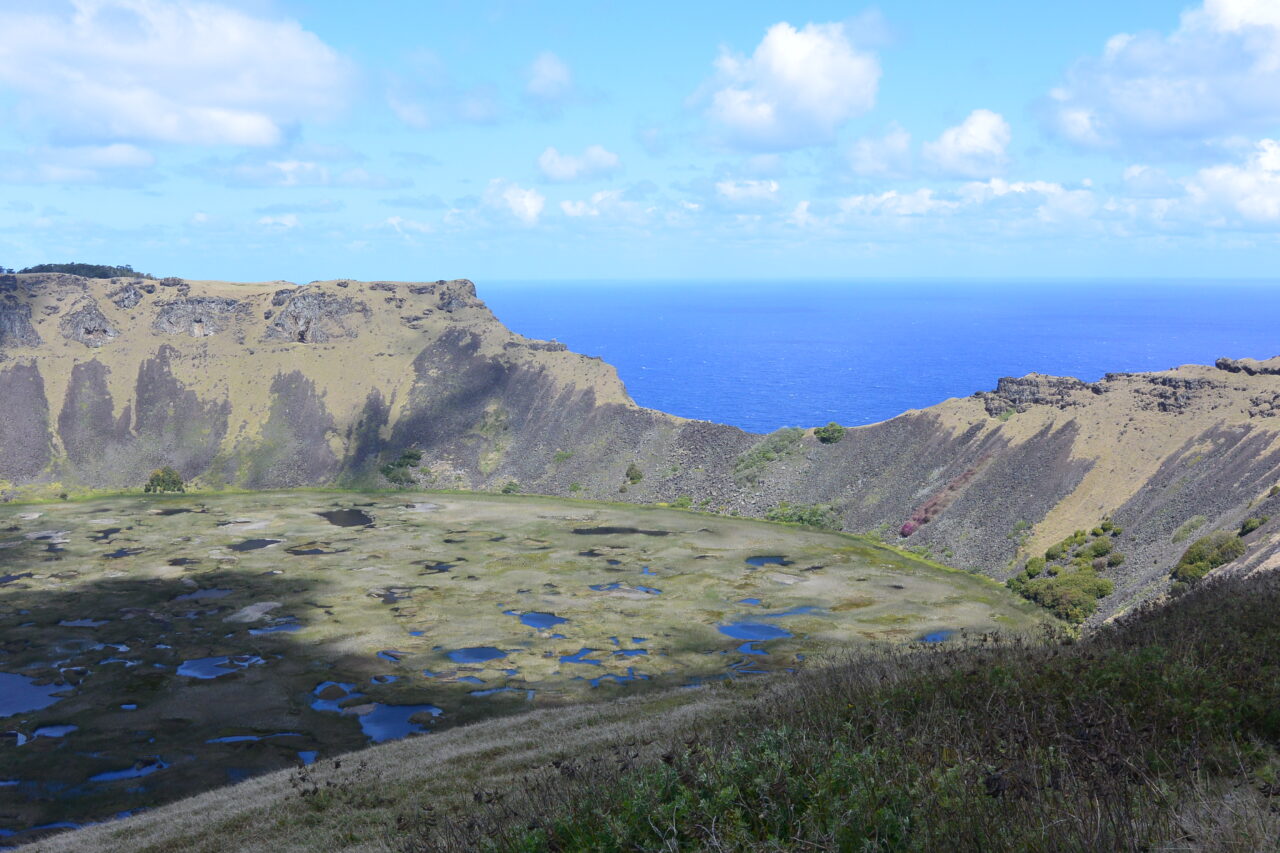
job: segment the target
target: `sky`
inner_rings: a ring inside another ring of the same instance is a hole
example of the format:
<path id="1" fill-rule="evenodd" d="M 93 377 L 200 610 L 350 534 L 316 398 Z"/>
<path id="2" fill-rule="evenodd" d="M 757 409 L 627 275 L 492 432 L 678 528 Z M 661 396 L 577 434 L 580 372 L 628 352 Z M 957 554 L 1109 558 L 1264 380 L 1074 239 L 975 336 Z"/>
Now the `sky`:
<path id="1" fill-rule="evenodd" d="M 127 263 L 159 275 L 256 281 L 280 279 L 675 280 L 1170 278 L 1273 278 L 1280 256 L 1280 0 L 1010 2 L 907 0 L 881 6 L 830 2 L 402 2 L 398 0 L 0 0 L 0 265 L 17 268 L 43 262 Z"/>

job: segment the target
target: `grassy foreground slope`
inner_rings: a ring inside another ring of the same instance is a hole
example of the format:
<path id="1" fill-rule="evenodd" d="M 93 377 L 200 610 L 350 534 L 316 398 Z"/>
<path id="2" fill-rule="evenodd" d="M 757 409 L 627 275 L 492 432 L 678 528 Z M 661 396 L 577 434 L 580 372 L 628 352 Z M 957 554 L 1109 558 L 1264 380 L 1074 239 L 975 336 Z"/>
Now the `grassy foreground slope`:
<path id="1" fill-rule="evenodd" d="M 320 849 L 674 850 L 678 849 L 963 850 L 1263 850 L 1280 845 L 1280 818 L 1272 800 L 1280 791 L 1280 631 L 1273 617 L 1280 605 L 1280 575 L 1269 573 L 1211 579 L 1166 607 L 1145 609 L 1078 642 L 979 642 L 966 647 L 863 652 L 839 665 L 799 675 L 542 712 L 465 727 L 433 737 L 375 748 L 308 773 L 280 773 L 170 806 L 132 820 L 54 838 L 35 849 L 177 851 Z"/>

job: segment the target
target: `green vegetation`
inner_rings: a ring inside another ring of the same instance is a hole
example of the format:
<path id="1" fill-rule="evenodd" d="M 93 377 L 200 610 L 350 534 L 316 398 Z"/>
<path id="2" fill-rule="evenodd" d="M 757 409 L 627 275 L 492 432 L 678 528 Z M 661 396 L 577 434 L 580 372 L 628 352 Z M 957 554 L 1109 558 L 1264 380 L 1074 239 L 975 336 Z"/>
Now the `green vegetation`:
<path id="1" fill-rule="evenodd" d="M 1211 571 L 1243 555 L 1246 550 L 1245 544 L 1236 536 L 1224 531 L 1219 531 L 1197 540 L 1186 550 L 1171 573 L 1173 579 L 1181 584 L 1193 585 L 1199 582 Z"/>
<path id="2" fill-rule="evenodd" d="M 180 474 L 173 467 L 166 466 L 152 472 L 148 481 L 144 487 L 144 493 L 186 492 L 185 484 Z"/>
<path id="3" fill-rule="evenodd" d="M 1267 516 L 1247 518 L 1241 525 L 1239 533 L 1240 536 L 1245 536 L 1253 532 L 1265 524 L 1269 520 Z"/>
<path id="4" fill-rule="evenodd" d="M 513 480 L 508 480 L 503 486 L 501 490 L 501 494 L 518 494 L 520 491 L 520 486 L 518 482 Z"/>
<path id="5" fill-rule="evenodd" d="M 1197 515 L 1192 517 L 1185 522 L 1176 530 L 1172 536 L 1172 543 L 1178 544 L 1186 540 L 1194 532 L 1205 524 L 1208 519 L 1202 515 Z"/>
<path id="6" fill-rule="evenodd" d="M 572 458 L 574 452 L 570 451 L 559 450 L 554 453 L 553 458 L 553 462 L 557 465 L 562 464 Z"/>
<path id="7" fill-rule="evenodd" d="M 643 478 L 643 473 L 636 463 L 633 462 L 629 464 L 625 474 L 627 480 L 632 484 L 638 484 Z"/>
<path id="8" fill-rule="evenodd" d="M 804 431 L 798 428 L 782 428 L 766 436 L 757 444 L 738 458 L 734 466 L 734 478 L 737 485 L 757 484 L 764 473 L 768 465 L 798 448 Z"/>
<path id="9" fill-rule="evenodd" d="M 678 495 L 671 504 L 672 507 L 686 509 L 691 507 L 693 503 L 692 497 L 688 495 Z"/>
<path id="10" fill-rule="evenodd" d="M 1269 803 L 1280 786 L 1280 634 L 1273 615 L 1280 606 L 1280 577 L 1270 575 L 1224 584 L 1157 610 L 1145 610 L 1077 644 L 977 644 L 958 650 L 867 653 L 837 667 L 802 674 L 743 704 L 684 724 L 648 748 L 634 738 L 575 756 L 559 756 L 503 789 L 473 796 L 475 802 L 415 824 L 413 849 L 480 849 L 500 851 L 761 850 L 939 851 L 1273 850 L 1280 846 L 1280 817 Z"/>
<path id="11" fill-rule="evenodd" d="M 1126 557 L 1114 549 L 1113 539 L 1122 531 L 1109 520 L 1105 520 L 1090 531 L 1077 530 L 1070 536 L 1048 548 L 1042 557 L 1029 558 L 1022 572 L 1010 578 L 1006 585 L 1013 591 L 1049 610 L 1060 619 L 1078 624 L 1096 612 L 1098 601 L 1114 592 L 1114 582 L 1099 575 L 1100 571 L 1121 565 Z"/>
<path id="12" fill-rule="evenodd" d="M 582 485 L 578 482 L 571 482 L 568 488 L 571 493 L 576 493 L 582 491 Z"/>
<path id="13" fill-rule="evenodd" d="M 775 522 L 794 523 L 823 529 L 838 530 L 842 527 L 841 519 L 832 506 L 825 504 L 793 504 L 783 501 L 766 513 L 766 519 Z"/>
<path id="14" fill-rule="evenodd" d="M 816 438 L 823 444 L 832 444 L 837 443 L 844 437 L 845 431 L 844 427 L 833 421 L 822 427 L 815 428 L 814 433 Z"/>
<path id="15" fill-rule="evenodd" d="M 29 267 L 19 270 L 20 273 L 61 273 L 75 275 L 88 278 L 108 278 L 123 277 L 153 279 L 152 275 L 135 271 L 130 265 L 114 266 L 74 262 L 59 264 L 42 264 Z"/>
<path id="16" fill-rule="evenodd" d="M 379 470 L 382 475 L 387 481 L 400 486 L 410 486 L 416 484 L 416 479 L 412 470 L 420 465 L 422 458 L 422 451 L 415 449 L 407 449 L 395 460 L 382 466 Z"/>

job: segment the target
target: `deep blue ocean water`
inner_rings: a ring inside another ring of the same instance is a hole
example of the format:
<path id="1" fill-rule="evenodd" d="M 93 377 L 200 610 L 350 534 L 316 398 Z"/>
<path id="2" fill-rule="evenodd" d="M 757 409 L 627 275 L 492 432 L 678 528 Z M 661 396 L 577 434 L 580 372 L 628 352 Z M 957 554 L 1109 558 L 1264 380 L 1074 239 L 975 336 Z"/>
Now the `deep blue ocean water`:
<path id="1" fill-rule="evenodd" d="M 615 367 L 637 403 L 686 417 L 723 422 L 761 433 L 785 426 L 873 423 L 950 398 L 993 388 L 998 378 L 1035 372 L 1097 380 L 1106 372 L 1159 370 L 1187 363 L 1211 363 L 1220 356 L 1265 358 L 1280 354 L 1280 282 L 1256 283 L 1124 282 L 951 283 L 898 281 L 845 283 L 613 282 L 480 282 L 478 293 L 508 327 L 529 337 L 560 340 L 577 352 L 601 356 Z"/>

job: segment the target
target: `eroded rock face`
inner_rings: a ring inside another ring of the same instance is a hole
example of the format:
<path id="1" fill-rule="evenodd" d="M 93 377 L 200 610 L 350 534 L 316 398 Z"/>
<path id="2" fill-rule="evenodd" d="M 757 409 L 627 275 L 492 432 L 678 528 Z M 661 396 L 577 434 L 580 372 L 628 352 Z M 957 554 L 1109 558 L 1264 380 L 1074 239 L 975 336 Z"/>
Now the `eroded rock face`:
<path id="1" fill-rule="evenodd" d="M 156 331 L 165 334 L 186 334 L 196 338 L 210 336 L 225 330 L 236 314 L 247 307 L 235 299 L 210 297 L 195 297 L 161 303 L 159 311 L 151 327 Z"/>
<path id="2" fill-rule="evenodd" d="M 74 310 L 67 314 L 59 324 L 64 337 L 77 341 L 91 348 L 97 348 L 109 343 L 118 336 L 119 332 L 110 323 L 102 313 L 95 299 L 87 298 L 78 303 Z"/>
<path id="3" fill-rule="evenodd" d="M 1033 405 L 1050 405 L 1062 408 L 1079 404 L 1073 398 L 1074 392 L 1087 390 L 1096 393 L 1103 393 L 1103 389 L 1095 383 L 1087 383 L 1071 377 L 1048 377 L 1028 376 L 1024 377 L 1006 377 L 999 379 L 995 392 L 979 392 L 976 396 L 982 400 L 989 415 L 995 417 L 1009 411 L 1023 412 Z"/>
<path id="4" fill-rule="evenodd" d="M 1277 359 L 1271 359 L 1265 362 L 1260 362 L 1253 359 L 1243 359 L 1219 358 L 1215 363 L 1216 368 L 1231 373 L 1243 373 L 1247 375 L 1280 375 L 1280 366 L 1275 363 Z"/>
<path id="5" fill-rule="evenodd" d="M 8 346 L 22 346 L 31 347 L 38 346 L 43 342 L 31 322 L 31 307 L 27 304 L 8 304 L 0 303 L 0 348 Z"/>
<path id="6" fill-rule="evenodd" d="M 337 337 L 355 337 L 357 333 L 347 322 L 348 315 L 357 314 L 368 317 L 371 312 L 363 302 L 347 297 L 338 297 L 320 290 L 301 288 L 295 291 L 278 291 L 273 299 L 273 304 L 283 305 L 267 330 L 266 340 L 308 343 L 323 343 Z"/>
<path id="7" fill-rule="evenodd" d="M 108 297 L 116 306 L 122 309 L 130 310 L 140 303 L 144 297 L 143 291 L 131 283 L 130 283 L 110 293 Z"/>

